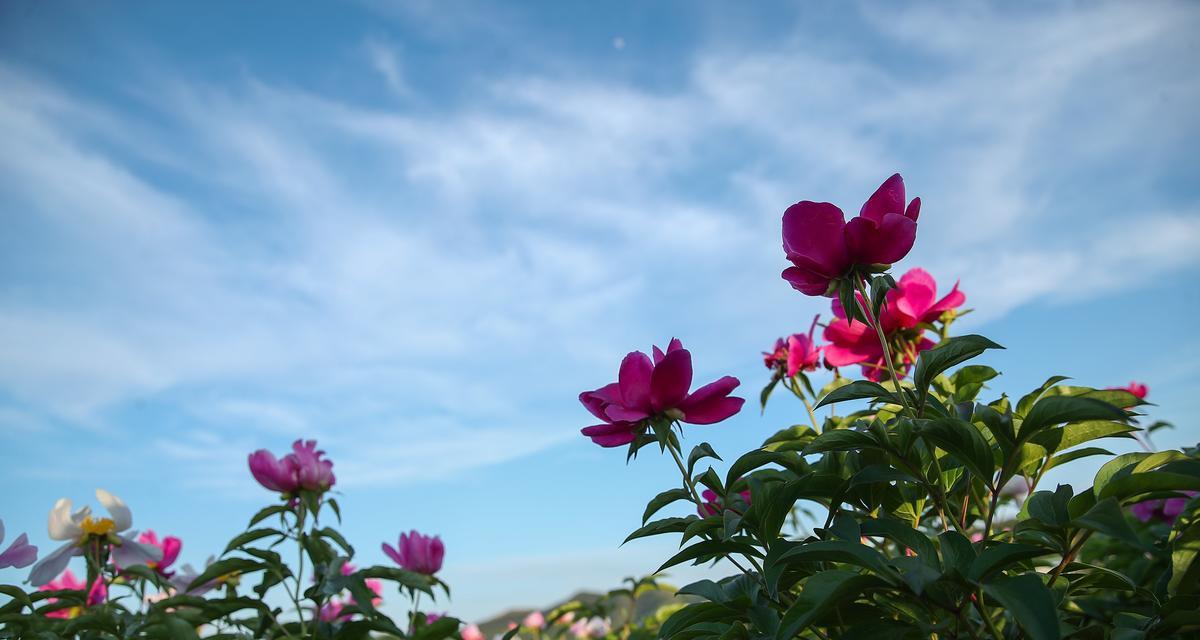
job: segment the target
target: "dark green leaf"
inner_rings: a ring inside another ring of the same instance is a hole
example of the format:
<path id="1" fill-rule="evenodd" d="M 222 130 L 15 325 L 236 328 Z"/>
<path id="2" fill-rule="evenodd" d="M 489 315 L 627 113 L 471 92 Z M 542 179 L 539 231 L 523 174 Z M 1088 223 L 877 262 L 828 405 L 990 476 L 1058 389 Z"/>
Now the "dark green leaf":
<path id="1" fill-rule="evenodd" d="M 980 553 L 971 564 L 966 577 L 970 580 L 976 582 L 985 580 L 995 573 L 1006 569 L 1026 560 L 1053 553 L 1051 549 L 1022 544 L 999 543 L 991 546 Z"/>
<path id="2" fill-rule="evenodd" d="M 1059 630 L 1057 613 L 1054 598 L 1037 574 L 1024 574 L 1019 576 L 998 578 L 983 587 L 985 594 L 999 603 L 1032 640 L 1059 640 L 1061 636 Z"/>
<path id="3" fill-rule="evenodd" d="M 824 432 L 810 443 L 804 450 L 805 455 L 835 451 L 855 451 L 865 449 L 877 449 L 882 448 L 881 444 L 871 435 L 865 432 L 843 429 Z"/>
<path id="4" fill-rule="evenodd" d="M 951 454 L 956 458 L 989 487 L 993 487 L 994 460 L 992 448 L 974 424 L 953 418 L 920 422 L 918 429 L 919 435 Z"/>
<path id="5" fill-rule="evenodd" d="M 892 393 L 877 383 L 861 380 L 857 380 L 832 390 L 821 399 L 814 408 L 820 408 L 826 405 L 840 402 L 863 399 L 870 399 L 895 404 L 899 403 Z"/>
<path id="6" fill-rule="evenodd" d="M 645 524 L 651 516 L 667 505 L 679 500 L 690 500 L 691 496 L 690 492 L 682 488 L 673 488 L 659 494 L 648 503 L 643 515 L 642 523 Z"/>
<path id="7" fill-rule="evenodd" d="M 1084 514 L 1075 518 L 1072 522 L 1074 526 L 1099 532 L 1129 543 L 1138 548 L 1148 548 L 1146 544 L 1140 540 L 1129 524 L 1118 502 L 1112 498 L 1106 498 L 1098 501 Z"/>
<path id="8" fill-rule="evenodd" d="M 1025 441 L 1044 429 L 1060 424 L 1095 420 L 1110 421 L 1124 421 L 1127 417 L 1123 410 L 1102 401 L 1088 398 L 1065 396 L 1048 396 L 1038 400 L 1025 416 L 1018 433 L 1018 441 Z"/>
<path id="9" fill-rule="evenodd" d="M 683 533 L 691 522 L 698 520 L 696 515 L 684 517 L 673 517 L 657 520 L 644 525 L 629 535 L 622 544 L 638 538 L 646 537 L 668 533 Z"/>
<path id="10" fill-rule="evenodd" d="M 706 458 L 713 458 L 717 460 L 721 460 L 720 456 L 717 454 L 707 442 L 703 442 L 694 447 L 690 453 L 688 458 L 687 469 L 687 474 L 690 478 L 694 473 L 695 464 L 700 460 Z"/>
<path id="11" fill-rule="evenodd" d="M 260 539 L 273 536 L 282 537 L 284 536 L 283 532 L 272 528 L 261 528 L 246 531 L 236 536 L 230 541 L 225 549 L 224 554 L 226 554 L 233 550 Z"/>
<path id="12" fill-rule="evenodd" d="M 969 334 L 950 338 L 942 341 L 934 348 L 921 352 L 918 357 L 914 377 L 914 384 L 921 404 L 929 386 L 935 377 L 953 367 L 977 356 L 989 349 L 1003 349 L 1003 347 L 982 336 Z"/>

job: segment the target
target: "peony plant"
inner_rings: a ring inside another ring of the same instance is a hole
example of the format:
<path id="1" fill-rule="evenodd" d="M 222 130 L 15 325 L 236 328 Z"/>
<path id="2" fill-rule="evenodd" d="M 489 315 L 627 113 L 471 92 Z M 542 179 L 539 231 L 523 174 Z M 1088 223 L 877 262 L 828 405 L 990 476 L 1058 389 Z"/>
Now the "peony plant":
<path id="1" fill-rule="evenodd" d="M 246 529 L 232 538 L 220 555 L 198 571 L 187 565 L 174 567 L 184 543 L 177 537 L 132 531 L 132 511 L 118 497 L 99 489 L 95 494 L 110 516 L 95 517 L 88 506 L 73 512 L 70 499 L 59 500 L 49 514 L 50 536 L 65 543 L 35 563 L 36 550 L 21 535 L 0 557 L 7 566 L 32 566 L 28 581 L 34 592 L 15 585 L 0 585 L 0 592 L 10 598 L 0 609 L 0 638 L 59 637 L 106 638 L 223 638 L 358 639 L 381 633 L 394 638 L 433 640 L 459 637 L 460 622 L 451 616 L 421 613 L 418 606 L 421 594 L 434 599 L 437 590 L 449 595 L 449 587 L 434 575 L 441 569 L 445 548 L 439 538 L 402 533 L 399 552 L 383 542 L 384 548 L 400 567 L 376 566 L 357 568 L 350 562 L 356 551 L 329 520 L 341 521 L 340 507 L 331 490 L 336 485 L 333 464 L 312 440 L 296 440 L 291 451 L 281 457 L 263 449 L 248 455 L 249 474 L 278 500 L 253 514 Z M 389 582 L 411 605 L 405 619 L 397 621 L 380 611 Z M 82 555 L 87 573 L 81 579 L 67 566 Z"/>
<path id="2" fill-rule="evenodd" d="M 733 460 L 723 475 L 701 461 L 722 459 L 708 443 L 696 444 L 685 458 L 680 443 L 688 412 L 671 412 L 664 403 L 629 412 L 627 400 L 641 398 L 623 374 L 619 384 L 581 395 L 583 406 L 609 424 L 621 423 L 622 437 L 598 441 L 596 426 L 583 431 L 601 446 L 629 445 L 629 459 L 644 445 L 656 441 L 680 469 L 682 483 L 651 498 L 640 526 L 627 539 L 677 534 L 682 549 L 662 563 L 659 572 L 684 563 L 718 563 L 734 572 L 724 579 L 696 581 L 678 591 L 697 600 L 670 615 L 659 629 L 659 638 L 732 640 L 810 638 L 969 638 L 1055 640 L 1062 638 L 1171 638 L 1200 636 L 1200 496 L 1200 450 L 1155 451 L 1147 435 L 1166 423 L 1139 427 L 1147 390 L 1143 384 L 1108 390 L 1066 384 L 1059 375 L 1020 397 L 980 397 L 1000 374 L 976 359 L 1001 346 L 980 335 L 950 335 L 967 297 L 956 285 L 939 297 L 935 278 L 920 268 L 893 278 L 892 265 L 914 246 L 921 200 L 906 201 L 903 179 L 895 174 L 879 187 L 850 222 L 836 205 L 802 200 L 783 214 L 784 279 L 804 295 L 832 297 L 832 319 L 823 326 L 824 345 L 814 342 L 815 328 L 779 341 L 763 358 L 771 376 L 759 397 L 763 406 L 781 383 L 803 403 L 808 421 L 773 433 L 759 447 Z M 1095 456 L 1104 459 L 1090 487 L 1042 486 L 1049 471 Z M 1137 440 L 1145 450 L 1116 455 L 1096 443 L 1105 439 Z M 677 500 L 691 502 L 695 514 L 651 519 Z M 809 377 L 822 364 L 833 373 L 833 381 L 817 392 Z M 628 379 L 653 383 L 657 371 L 639 359 L 646 374 Z M 797 513 L 813 513 L 812 527 L 800 526 Z M 863 379 L 852 379 L 850 367 L 859 367 Z"/>

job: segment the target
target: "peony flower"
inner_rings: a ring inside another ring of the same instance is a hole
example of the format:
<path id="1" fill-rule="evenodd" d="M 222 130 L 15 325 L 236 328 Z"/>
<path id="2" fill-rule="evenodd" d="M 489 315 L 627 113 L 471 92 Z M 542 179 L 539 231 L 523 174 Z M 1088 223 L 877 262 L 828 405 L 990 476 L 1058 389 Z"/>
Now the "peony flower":
<path id="1" fill-rule="evenodd" d="M 833 295 L 835 281 L 850 274 L 858 266 L 888 265 L 902 259 L 913 247 L 921 200 L 917 197 L 906 207 L 903 179 L 897 173 L 883 183 L 861 208 L 859 215 L 847 222 L 844 213 L 833 204 L 802 201 L 789 207 L 783 215 L 783 245 L 786 257 L 794 265 L 783 271 L 782 277 L 803 294 L 814 296 Z"/>
<path id="2" fill-rule="evenodd" d="M 525 617 L 522 622 L 522 626 L 533 629 L 539 629 L 543 627 L 546 621 L 544 615 L 539 611 L 533 611 Z"/>
<path id="3" fill-rule="evenodd" d="M 1148 522 L 1155 520 L 1169 524 L 1173 524 L 1178 517 L 1183 511 L 1190 499 L 1200 493 L 1195 491 L 1182 491 L 1187 497 L 1147 500 L 1131 505 L 1130 509 L 1134 516 L 1143 522 Z"/>
<path id="4" fill-rule="evenodd" d="M 160 540 L 154 530 L 146 530 L 136 539 L 140 543 L 158 548 L 163 553 L 160 561 L 147 563 L 148 566 L 164 577 L 169 578 L 175 573 L 169 570 L 171 566 L 177 559 L 182 547 L 182 541 L 176 536 L 166 536 Z"/>
<path id="5" fill-rule="evenodd" d="M 765 366 L 781 375 L 785 372 L 788 378 L 793 377 L 802 371 L 813 371 L 819 366 L 821 347 L 817 346 L 813 336 L 820 316 L 814 318 L 808 334 L 793 334 L 786 339 L 782 338 L 777 339 L 774 350 L 770 352 L 763 352 Z"/>
<path id="6" fill-rule="evenodd" d="M 936 321 L 946 312 L 965 304 L 965 294 L 959 291 L 957 281 L 949 293 L 940 300 L 936 299 L 937 286 L 933 277 L 923 269 L 915 268 L 905 273 L 897 283 L 897 288 L 888 291 L 886 295 L 888 318 L 901 328 L 913 328 L 920 324 L 931 324 Z M 888 326 L 884 323 L 885 331 Z"/>
<path id="7" fill-rule="evenodd" d="M 37 546 L 29 545 L 27 535 L 22 532 L 7 549 L 0 553 L 0 568 L 12 567 L 17 568 L 24 568 L 37 560 Z M 0 520 L 0 545 L 5 540 L 5 529 L 3 520 Z"/>
<path id="8" fill-rule="evenodd" d="M 292 447 L 293 451 L 279 460 L 270 452 L 264 449 L 260 449 L 249 455 L 248 462 L 252 475 L 265 488 L 290 496 L 301 490 L 325 492 L 335 484 L 336 479 L 332 471 L 333 462 L 323 458 L 326 452 L 316 450 L 316 440 L 296 440 Z"/>
<path id="9" fill-rule="evenodd" d="M 475 624 L 469 624 L 460 631 L 461 640 L 485 640 L 484 635 L 479 627 Z"/>
<path id="10" fill-rule="evenodd" d="M 77 578 L 68 568 L 56 579 L 48 582 L 37 589 L 41 591 L 83 591 L 87 586 L 85 582 Z M 69 619 L 77 617 L 82 613 L 83 607 L 74 606 L 45 613 L 45 617 L 52 618 Z M 50 604 L 58 602 L 58 598 L 47 598 L 45 603 Z"/>
<path id="11" fill-rule="evenodd" d="M 97 489 L 95 495 L 112 517 L 96 518 L 92 516 L 90 507 L 85 506 L 72 514 L 72 501 L 67 498 L 59 499 L 50 513 L 48 526 L 50 539 L 65 541 L 63 545 L 42 559 L 34 565 L 27 581 L 35 586 L 43 585 L 64 570 L 72 557 L 82 555 L 84 545 L 90 540 L 99 540 L 104 545 L 111 545 L 112 559 L 116 565 L 125 567 L 162 561 L 163 555 L 162 550 L 154 546 L 140 543 L 131 535 L 119 535 L 132 526 L 132 513 L 122 500 L 102 489 Z"/>
<path id="12" fill-rule="evenodd" d="M 1136 382 L 1130 382 L 1129 384 L 1123 387 L 1110 387 L 1111 390 L 1122 390 L 1127 391 L 1139 399 L 1144 400 L 1148 394 L 1148 386 L 1142 383 Z"/>
<path id="13" fill-rule="evenodd" d="M 706 490 L 700 495 L 706 503 L 697 507 L 698 512 L 701 517 L 706 517 L 719 515 L 726 509 L 720 496 L 711 490 Z M 750 505 L 751 493 L 747 490 L 737 493 L 745 507 Z"/>
<path id="14" fill-rule="evenodd" d="M 350 616 L 342 613 L 345 606 L 337 598 L 331 598 L 328 602 L 321 606 L 318 612 L 318 619 L 324 622 L 331 622 L 348 619 Z"/>
<path id="15" fill-rule="evenodd" d="M 886 296 L 886 303 L 880 310 L 878 321 L 892 352 L 898 375 L 903 378 L 916 360 L 920 352 L 933 347 L 935 343 L 924 337 L 924 326 L 942 317 L 943 313 L 952 310 L 965 302 L 965 295 L 958 291 L 957 283 L 950 293 L 936 301 L 936 282 L 928 273 L 916 267 L 905 273 L 897 284 Z M 832 309 L 835 319 L 826 326 L 823 337 L 829 343 L 823 348 L 827 365 L 838 367 L 861 364 L 864 377 L 877 382 L 885 380 L 888 376 L 883 350 L 874 327 L 859 321 L 849 321 L 838 299 L 832 301 Z M 863 296 L 857 295 L 859 302 L 865 306 Z"/>
<path id="16" fill-rule="evenodd" d="M 425 536 L 414 530 L 407 534 L 400 534 L 396 549 L 386 543 L 381 544 L 383 552 L 401 567 L 406 570 L 428 575 L 432 575 L 441 569 L 444 556 L 444 545 L 438 536 Z"/>
<path id="17" fill-rule="evenodd" d="M 665 353 L 654 346 L 653 359 L 640 351 L 631 352 L 622 361 L 617 382 L 579 395 L 580 403 L 604 423 L 583 428 L 581 432 L 602 447 L 613 447 L 631 443 L 645 428 L 648 420 L 667 418 L 693 424 L 713 424 L 727 419 L 741 409 L 745 399 L 728 396 L 740 383 L 737 378 L 726 376 L 689 394 L 693 373 L 690 352 L 683 348 L 679 339 L 672 339 Z"/>

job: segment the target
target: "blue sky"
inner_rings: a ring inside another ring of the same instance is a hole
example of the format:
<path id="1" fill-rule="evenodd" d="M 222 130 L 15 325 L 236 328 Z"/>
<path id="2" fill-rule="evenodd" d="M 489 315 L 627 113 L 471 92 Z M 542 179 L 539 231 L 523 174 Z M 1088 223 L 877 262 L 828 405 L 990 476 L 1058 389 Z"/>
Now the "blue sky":
<path id="1" fill-rule="evenodd" d="M 597 449 L 576 432 L 591 422 L 575 395 L 613 380 L 622 355 L 679 336 L 693 352 L 699 382 L 734 373 L 751 399 L 768 379 L 758 353 L 828 308 L 781 281 L 780 214 L 797 199 L 831 200 L 851 213 L 887 175 L 899 170 L 924 203 L 916 248 L 898 269 L 922 265 L 947 286 L 959 278 L 975 312 L 960 323 L 1010 348 L 984 360 L 1007 374 L 993 392 L 1022 393 L 1056 372 L 1097 387 L 1145 381 L 1157 416 L 1178 422 L 1160 446 L 1197 442 L 1183 403 L 1194 397 L 1200 346 L 1194 330 L 1198 301 L 1200 82 L 1194 71 L 1200 6 L 1188 2 L 990 3 L 706 3 L 233 3 L 113 5 L 11 1 L 0 6 L 0 476 L 6 486 L 0 517 L 46 549 L 45 514 L 59 496 L 90 502 L 94 487 L 105 487 L 131 504 L 137 526 L 184 538 L 183 560 L 197 564 L 220 547 L 269 496 L 249 479 L 244 456 L 259 447 L 283 450 L 295 437 L 317 438 L 335 462 L 349 536 L 367 562 L 383 562 L 378 543 L 411 528 L 443 535 L 455 600 L 443 608 L 470 620 L 513 606 L 542 606 L 579 588 L 607 588 L 624 576 L 649 572 L 673 545 L 668 541 L 616 545 L 637 525 L 646 500 L 675 481 L 670 463 L 648 454 L 627 467 L 620 452 Z M 802 415 L 780 395 L 762 418 L 755 410 L 688 434 L 734 456 Z"/>

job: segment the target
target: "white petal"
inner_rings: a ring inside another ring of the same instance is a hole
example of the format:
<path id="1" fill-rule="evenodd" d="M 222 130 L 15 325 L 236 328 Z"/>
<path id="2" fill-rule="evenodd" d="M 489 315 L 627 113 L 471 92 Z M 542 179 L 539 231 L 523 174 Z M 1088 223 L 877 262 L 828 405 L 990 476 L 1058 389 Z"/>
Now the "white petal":
<path id="1" fill-rule="evenodd" d="M 77 522 L 83 518 L 76 519 L 71 513 L 72 501 L 68 498 L 61 498 L 55 504 L 49 515 L 48 528 L 49 537 L 54 540 L 77 540 L 83 533 Z M 90 511 L 86 507 L 76 514 Z"/>
<path id="2" fill-rule="evenodd" d="M 96 489 L 96 496 L 99 501 L 108 511 L 111 515 L 115 525 L 115 531 L 124 531 L 128 529 L 132 526 L 132 516 L 130 510 L 121 499 L 102 489 Z"/>
<path id="3" fill-rule="evenodd" d="M 66 568 L 73 556 L 82 555 L 82 550 L 72 542 L 68 542 L 34 564 L 32 568 L 27 582 L 36 587 L 42 586 L 56 577 Z"/>
<path id="4" fill-rule="evenodd" d="M 163 556 L 162 549 L 153 545 L 139 543 L 131 537 L 121 536 L 121 544 L 113 546 L 112 553 L 113 560 L 119 567 L 127 567 L 161 561 Z"/>

